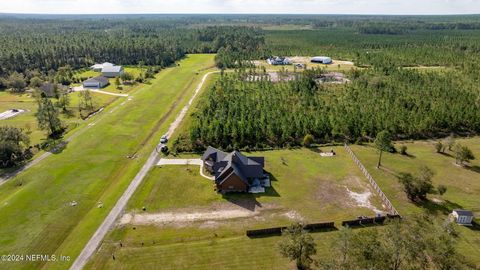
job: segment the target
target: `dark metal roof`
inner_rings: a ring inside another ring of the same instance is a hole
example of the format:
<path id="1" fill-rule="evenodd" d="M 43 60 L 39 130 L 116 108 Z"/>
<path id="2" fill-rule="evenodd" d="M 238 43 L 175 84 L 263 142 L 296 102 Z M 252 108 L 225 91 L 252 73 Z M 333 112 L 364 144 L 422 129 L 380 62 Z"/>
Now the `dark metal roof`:
<path id="1" fill-rule="evenodd" d="M 57 91 L 60 90 L 65 90 L 67 87 L 63 85 L 59 84 L 47 83 L 45 83 L 40 86 L 40 91 L 44 93 L 47 97 L 51 97 L 55 96 L 55 86 Z"/>
<path id="2" fill-rule="evenodd" d="M 458 215 L 463 216 L 473 216 L 473 212 L 468 210 L 464 210 L 456 209 L 452 211 L 456 212 Z"/>
<path id="3" fill-rule="evenodd" d="M 109 83 L 109 79 L 106 77 L 102 76 L 98 76 L 93 78 L 88 79 L 83 83 L 97 83 L 99 82 L 103 84 L 107 84 Z"/>
<path id="4" fill-rule="evenodd" d="M 214 163 L 213 169 L 215 174 L 215 180 L 217 184 L 222 183 L 230 174 L 234 173 L 242 179 L 242 181 L 249 185 L 248 178 L 259 178 L 263 177 L 264 157 L 247 157 L 238 151 L 234 151 L 228 154 L 222 151 L 215 148 L 209 146 L 206 151 L 202 157 L 204 161 L 211 159 Z"/>

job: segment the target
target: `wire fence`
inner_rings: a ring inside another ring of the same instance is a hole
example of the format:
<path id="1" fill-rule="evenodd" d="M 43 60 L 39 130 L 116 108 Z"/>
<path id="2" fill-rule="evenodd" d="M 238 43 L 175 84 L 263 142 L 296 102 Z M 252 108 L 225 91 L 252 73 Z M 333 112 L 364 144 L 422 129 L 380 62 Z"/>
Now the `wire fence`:
<path id="1" fill-rule="evenodd" d="M 395 208 L 387 197 L 377 184 L 373 178 L 369 173 L 367 170 L 359 160 L 349 146 L 345 143 L 344 146 L 347 151 L 358 166 L 367 178 L 369 181 L 372 187 L 373 187 L 380 197 L 383 203 L 390 212 L 390 214 L 397 215 L 399 215 L 398 211 Z"/>

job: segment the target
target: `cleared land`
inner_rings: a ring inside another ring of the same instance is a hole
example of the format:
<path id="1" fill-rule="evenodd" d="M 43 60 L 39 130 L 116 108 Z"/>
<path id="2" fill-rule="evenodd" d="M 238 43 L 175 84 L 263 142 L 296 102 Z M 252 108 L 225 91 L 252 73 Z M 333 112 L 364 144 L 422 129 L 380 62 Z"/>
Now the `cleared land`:
<path id="1" fill-rule="evenodd" d="M 245 229 L 287 225 L 299 219 L 306 222 L 339 221 L 363 215 L 374 216 L 374 208 L 383 208 L 374 193 L 367 199 L 371 206 L 362 205 L 353 194 L 366 194 L 371 191 L 366 180 L 342 147 L 333 147 L 338 154 L 335 158 L 321 157 L 317 151 L 303 149 L 270 151 L 253 153 L 266 156 L 266 170 L 272 174 L 272 188 L 267 189 L 267 194 L 234 194 L 222 196 L 214 192 L 212 182 L 200 176 L 197 166 L 163 166 L 152 170 L 129 203 L 126 216 L 120 221 L 120 225 L 108 236 L 97 254 L 88 265 L 88 269 L 109 268 L 133 269 L 140 266 L 150 268 L 160 265 L 173 269 L 204 269 L 212 265 L 228 269 L 289 269 L 288 263 L 278 256 L 275 244 L 278 238 L 250 239 L 244 236 Z M 151 253 L 164 252 L 165 256 L 150 257 Z M 261 251 L 250 256 L 248 252 L 258 247 Z M 332 233 L 325 233 L 323 237 L 333 237 Z M 229 265 L 230 258 L 236 262 Z M 117 260 L 111 259 L 114 253 Z M 118 246 L 121 240 L 123 247 Z M 241 260 L 246 256 L 249 260 Z M 175 260 L 167 259 L 173 256 Z"/>
<path id="2" fill-rule="evenodd" d="M 396 143 L 397 149 L 402 145 L 407 145 L 409 156 L 403 156 L 399 154 L 385 154 L 382 162 L 384 167 L 379 170 L 375 168 L 378 157 L 377 151 L 369 146 L 352 146 L 353 150 L 400 213 L 406 215 L 425 210 L 437 215 L 448 215 L 454 209 L 468 209 L 474 211 L 476 217 L 480 217 L 480 163 L 478 159 L 472 162 L 470 168 L 463 168 L 455 164 L 455 159 L 451 150 L 442 155 L 435 152 L 434 141 L 418 141 L 412 142 Z M 397 174 L 401 172 L 408 172 L 415 173 L 419 171 L 421 166 L 427 166 L 433 170 L 435 174 L 432 180 L 435 187 L 441 184 L 447 186 L 447 191 L 443 196 L 431 195 L 428 202 L 421 204 L 415 204 L 409 201 L 397 179 Z M 459 244 L 459 252 L 480 265 L 480 235 L 475 228 L 462 228 L 460 230 L 462 240 Z M 476 157 L 480 159 L 480 137 L 456 140 L 471 149 Z"/>
<path id="3" fill-rule="evenodd" d="M 0 113 L 12 109 L 20 109 L 25 110 L 25 112 L 14 117 L 2 120 L 0 120 L 0 124 L 3 125 L 13 126 L 24 129 L 28 134 L 33 145 L 42 142 L 42 140 L 46 139 L 46 133 L 38 128 L 37 121 L 35 115 L 38 108 L 36 101 L 29 93 L 21 94 L 17 94 L 6 92 L 0 92 Z M 61 118 L 67 126 L 69 131 L 82 124 L 84 121 L 79 118 L 78 108 L 79 100 L 78 93 L 70 93 L 70 103 L 69 110 L 72 114 L 70 115 L 61 114 Z M 92 97 L 95 110 L 112 103 L 117 97 L 108 96 L 95 93 L 92 93 Z"/>
<path id="4" fill-rule="evenodd" d="M 128 102 L 117 100 L 109 109 L 122 103 L 123 105 L 105 112 L 107 114 L 92 129 L 88 129 L 68 145 L 60 155 L 53 155 L 49 159 L 19 175 L 4 185 L 0 187 L 0 219 L 4 222 L 0 223 L 0 254 L 17 253 L 62 254 L 75 258 L 145 161 L 172 119 L 186 102 L 203 75 L 213 64 L 213 55 L 191 55 L 181 62 L 181 66 L 167 69 L 161 72 L 151 84 L 136 91 Z M 62 269 L 67 268 L 71 261 L 64 263 L 48 263 L 8 264 L 0 263 L 0 267 Z M 79 204 L 74 207 L 70 206 L 70 201 L 75 201 Z M 103 202 L 103 208 L 97 208 L 99 202 Z"/>
<path id="5" fill-rule="evenodd" d="M 103 91 L 120 94 L 132 93 L 136 90 L 146 85 L 141 83 L 136 83 L 132 85 L 122 85 L 121 88 L 123 89 L 117 89 L 115 85 L 115 78 L 110 78 L 109 80 L 110 84 L 104 88 L 100 89 Z M 98 72 L 88 69 L 77 71 L 74 77 L 80 79 L 82 81 L 92 77 L 101 76 L 101 72 Z M 135 78 L 141 74 L 146 71 L 146 68 L 134 67 L 124 67 L 124 72 L 131 74 Z M 82 84 L 75 84 L 76 87 Z"/>

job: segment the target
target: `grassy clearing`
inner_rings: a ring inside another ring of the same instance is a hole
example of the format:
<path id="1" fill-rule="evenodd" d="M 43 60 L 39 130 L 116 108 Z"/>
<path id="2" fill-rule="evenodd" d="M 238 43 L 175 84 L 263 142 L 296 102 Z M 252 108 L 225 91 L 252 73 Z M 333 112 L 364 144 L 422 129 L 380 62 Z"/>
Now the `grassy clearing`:
<path id="1" fill-rule="evenodd" d="M 86 130 L 66 147 L 61 154 L 56 155 L 24 172 L 4 185 L 0 187 L 0 219 L 4 222 L 0 223 L 0 253 L 5 254 L 15 253 L 52 254 L 61 254 L 76 257 L 131 180 L 143 164 L 160 137 L 178 112 L 188 99 L 206 71 L 196 72 L 213 66 L 213 55 L 191 55 L 181 62 L 181 66 L 164 70 L 153 80 L 151 85 L 143 87 L 134 93 L 132 100 L 117 108 L 109 110 L 124 101 L 119 99 L 103 113 L 103 117 L 93 127 Z M 0 267 L 27 269 L 43 267 L 47 269 L 66 269 L 71 262 L 65 263 L 46 263 L 10 264 L 0 263 Z M 72 201 L 77 201 L 78 205 L 74 208 L 68 204 Z M 104 204 L 104 208 L 96 208 L 99 201 Z M 133 155 L 136 159 L 127 159 Z"/>
<path id="2" fill-rule="evenodd" d="M 266 168 L 273 176 L 273 187 L 265 195 L 228 195 L 224 197 L 215 193 L 211 181 L 201 177 L 196 166 L 166 166 L 153 169 L 129 202 L 128 210 L 132 212 L 144 212 L 140 209 L 145 206 L 147 213 L 193 210 L 200 209 L 207 210 L 216 207 L 234 204 L 252 205 L 244 202 L 249 201 L 263 207 L 274 205 L 279 208 L 267 211 L 258 218 L 238 219 L 217 222 L 213 228 L 206 223 L 198 222 L 188 225 L 178 224 L 164 227 L 128 225 L 117 227 L 105 240 L 100 250 L 88 265 L 87 269 L 113 268 L 118 269 L 134 269 L 140 267 L 144 269 L 152 269 L 161 264 L 166 269 L 206 269 L 213 266 L 223 269 L 291 269 L 291 264 L 280 256 L 276 247 L 279 237 L 251 239 L 244 236 L 245 229 L 285 225 L 292 223 L 292 219 L 285 216 L 285 212 L 296 213 L 307 222 L 334 221 L 338 222 L 345 219 L 354 218 L 359 215 L 374 215 L 373 210 L 355 206 L 346 193 L 346 187 L 355 192 L 364 192 L 367 185 L 367 181 L 342 147 L 333 147 L 339 156 L 332 158 L 322 158 L 317 151 L 304 149 L 271 151 L 252 153 L 266 157 Z M 314 234 L 321 252 L 327 250 L 337 234 L 333 232 Z M 372 204 L 380 209 L 380 203 L 374 194 L 370 199 Z M 111 259 L 114 253 L 117 260 Z M 123 247 L 118 246 L 121 240 Z M 322 149 L 328 151 L 331 147 Z"/>
<path id="3" fill-rule="evenodd" d="M 375 168 L 378 157 L 377 151 L 369 146 L 352 146 L 353 150 L 401 214 L 405 215 L 426 210 L 433 214 L 447 216 L 454 208 L 469 209 L 475 212 L 476 217 L 480 217 L 480 161 L 476 160 L 471 164 L 471 168 L 463 168 L 455 165 L 455 160 L 449 150 L 446 154 L 439 154 L 435 152 L 433 141 L 420 141 L 416 142 L 401 142 L 396 144 L 397 148 L 401 145 L 407 145 L 409 157 L 398 154 L 385 154 L 382 162 L 384 167 L 379 170 Z M 447 191 L 443 196 L 435 195 L 429 196 L 429 202 L 421 204 L 414 204 L 409 201 L 397 179 L 396 175 L 401 172 L 418 172 L 421 166 L 428 166 L 436 173 L 432 179 L 434 186 L 443 185 L 447 186 Z M 467 256 L 471 260 L 480 264 L 480 232 L 467 228 L 460 228 L 462 235 L 462 240 L 459 244 L 460 252 Z M 471 149 L 476 157 L 480 158 L 480 138 L 474 138 L 457 140 Z M 438 199 L 439 203 L 433 201 Z"/>
<path id="4" fill-rule="evenodd" d="M 37 121 L 35 115 L 38 108 L 37 103 L 30 93 L 19 94 L 15 94 L 7 92 L 0 92 L 0 112 L 2 112 L 13 108 L 26 110 L 26 112 L 15 117 L 3 120 L 0 120 L 0 125 L 4 126 L 5 125 L 13 126 L 24 129 L 30 138 L 32 146 L 39 143 L 46 138 L 47 134 L 45 132 L 38 128 Z M 78 111 L 79 99 L 78 93 L 70 93 L 70 105 L 69 107 L 70 115 L 60 114 L 61 118 L 65 125 L 69 127 L 69 131 L 81 124 L 84 121 L 80 119 Z M 117 97 L 102 94 L 92 93 L 92 96 L 94 104 L 94 111 L 113 102 Z M 52 99 L 52 102 L 56 102 L 56 99 Z"/>

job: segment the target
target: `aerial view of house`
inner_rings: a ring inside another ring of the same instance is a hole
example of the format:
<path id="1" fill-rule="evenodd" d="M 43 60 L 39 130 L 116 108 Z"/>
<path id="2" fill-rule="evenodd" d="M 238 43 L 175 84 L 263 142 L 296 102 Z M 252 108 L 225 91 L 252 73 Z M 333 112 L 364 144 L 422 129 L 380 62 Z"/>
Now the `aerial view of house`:
<path id="1" fill-rule="evenodd" d="M 268 175 L 264 170 L 264 164 L 265 162 L 263 157 L 248 157 L 237 151 L 227 153 L 209 146 L 202 157 L 203 162 L 206 169 L 215 176 L 216 191 L 220 193 L 233 192 L 249 192 L 254 193 L 265 192 L 264 188 L 270 186 Z"/>
<path id="2" fill-rule="evenodd" d="M 0 0 L 0 270 L 194 269 L 271 270 L 480 270 L 480 0 L 371 0 L 367 1 L 285 0 L 166 0 L 70 0 Z"/>

